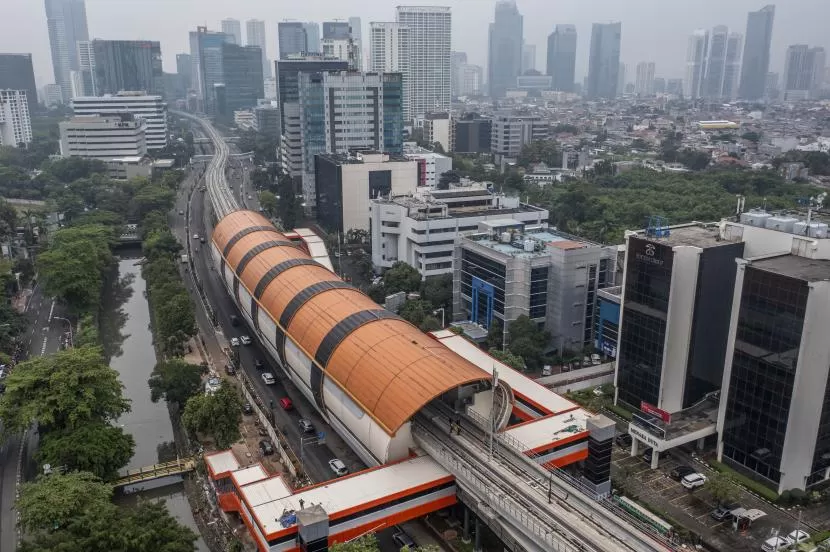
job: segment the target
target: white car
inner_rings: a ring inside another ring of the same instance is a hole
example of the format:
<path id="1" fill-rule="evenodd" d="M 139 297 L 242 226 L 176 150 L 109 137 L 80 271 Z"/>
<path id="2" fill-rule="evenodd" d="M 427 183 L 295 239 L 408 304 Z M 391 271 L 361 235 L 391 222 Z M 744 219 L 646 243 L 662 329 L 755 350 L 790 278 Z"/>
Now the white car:
<path id="1" fill-rule="evenodd" d="M 702 487 L 706 483 L 707 479 L 703 474 L 698 473 L 694 473 L 686 476 L 681 479 L 681 483 L 685 488 L 690 490 L 698 487 Z"/>
<path id="2" fill-rule="evenodd" d="M 211 375 L 208 379 L 205 385 L 205 392 L 207 395 L 211 395 L 217 392 L 221 386 L 221 379 L 215 375 Z"/>
<path id="3" fill-rule="evenodd" d="M 195 240 L 199 240 L 200 237 L 198 233 L 194 233 L 193 235 L 193 239 Z"/>
<path id="4" fill-rule="evenodd" d="M 265 372 L 261 375 L 263 382 L 267 385 L 274 385 L 276 380 L 273 374 L 269 372 Z"/>
<path id="5" fill-rule="evenodd" d="M 788 548 L 794 543 L 786 537 L 780 536 L 776 536 L 770 538 L 766 540 L 762 546 L 761 550 L 764 552 L 777 552 Z"/>
<path id="6" fill-rule="evenodd" d="M 230 343 L 232 347 L 239 347 L 240 345 L 240 340 L 238 339 L 239 338 L 233 337 L 230 339 Z"/>
<path id="7" fill-rule="evenodd" d="M 790 541 L 796 544 L 799 544 L 806 541 L 810 540 L 811 536 L 810 534 L 804 531 L 800 530 L 795 530 L 790 533 L 786 536 Z"/>
<path id="8" fill-rule="evenodd" d="M 337 476 L 341 476 L 345 475 L 349 473 L 348 469 L 342 461 L 336 458 L 329 460 L 328 464 L 332 470 Z"/>
<path id="9" fill-rule="evenodd" d="M 245 335 L 244 335 L 240 337 L 241 344 L 246 346 L 251 345 L 252 341 L 252 340 L 249 336 Z"/>

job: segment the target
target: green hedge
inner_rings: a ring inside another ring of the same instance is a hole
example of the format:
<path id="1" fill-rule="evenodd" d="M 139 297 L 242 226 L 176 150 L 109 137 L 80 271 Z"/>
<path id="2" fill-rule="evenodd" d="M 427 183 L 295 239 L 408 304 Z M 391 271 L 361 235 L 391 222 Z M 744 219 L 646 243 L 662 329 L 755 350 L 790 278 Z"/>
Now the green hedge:
<path id="1" fill-rule="evenodd" d="M 620 406 L 611 404 L 607 406 L 607 409 L 625 419 L 625 420 L 632 421 L 633 415 L 631 412 Z"/>
<path id="2" fill-rule="evenodd" d="M 711 461 L 710 463 L 714 469 L 728 476 L 739 484 L 768 500 L 774 502 L 778 500 L 779 496 L 774 490 L 736 471 L 730 467 L 722 463 L 715 461 Z"/>

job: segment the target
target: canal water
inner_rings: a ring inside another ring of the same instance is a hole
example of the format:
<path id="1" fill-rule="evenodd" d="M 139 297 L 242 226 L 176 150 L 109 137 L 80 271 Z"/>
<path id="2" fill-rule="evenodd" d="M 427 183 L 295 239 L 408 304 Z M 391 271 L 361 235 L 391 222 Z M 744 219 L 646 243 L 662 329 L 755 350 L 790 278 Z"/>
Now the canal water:
<path id="1" fill-rule="evenodd" d="M 145 296 L 146 284 L 141 274 L 141 267 L 137 258 L 121 258 L 118 264 L 119 281 L 105 305 L 106 311 L 102 321 L 102 342 L 111 367 L 117 371 L 124 386 L 124 396 L 131 401 L 131 411 L 123 415 L 116 423 L 135 439 L 135 453 L 125 469 L 137 468 L 176 459 L 173 430 L 166 403 L 162 401 L 155 403 L 151 402 L 148 381 L 156 363 L 151 334 L 149 306 Z M 180 480 L 174 484 L 134 494 L 119 496 L 118 502 L 125 506 L 132 506 L 139 500 L 164 500 L 171 514 L 198 534 L 198 530 Z M 201 552 L 210 552 L 200 536 L 196 548 Z"/>

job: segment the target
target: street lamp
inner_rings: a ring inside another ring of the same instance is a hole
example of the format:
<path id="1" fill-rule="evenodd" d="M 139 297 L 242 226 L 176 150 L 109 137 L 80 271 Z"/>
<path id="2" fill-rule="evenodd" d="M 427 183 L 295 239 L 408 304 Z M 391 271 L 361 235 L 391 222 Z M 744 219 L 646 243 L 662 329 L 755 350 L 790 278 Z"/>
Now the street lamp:
<path id="1" fill-rule="evenodd" d="M 308 445 L 317 444 L 318 440 L 317 436 L 312 436 L 306 437 L 300 436 L 300 455 L 301 471 L 305 474 L 304 465 L 304 445 Z"/>
<path id="2" fill-rule="evenodd" d="M 438 315 L 436 314 L 440 311 L 441 313 L 441 324 L 442 330 L 445 326 L 445 309 L 446 308 L 442 307 L 433 311 L 433 315 Z"/>

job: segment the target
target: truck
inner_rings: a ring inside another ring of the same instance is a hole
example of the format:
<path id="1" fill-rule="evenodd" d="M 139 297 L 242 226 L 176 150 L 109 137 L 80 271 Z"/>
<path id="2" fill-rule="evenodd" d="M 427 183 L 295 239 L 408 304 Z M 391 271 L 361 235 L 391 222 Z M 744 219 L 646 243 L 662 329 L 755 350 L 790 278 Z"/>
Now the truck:
<path id="1" fill-rule="evenodd" d="M 181 257 L 181 263 L 184 264 L 188 264 L 189 260 L 189 258 L 187 254 L 182 254 Z"/>

